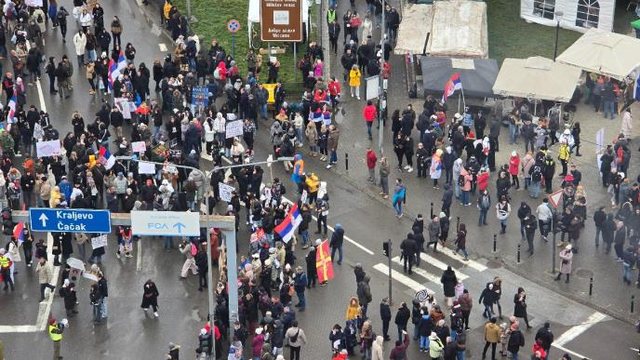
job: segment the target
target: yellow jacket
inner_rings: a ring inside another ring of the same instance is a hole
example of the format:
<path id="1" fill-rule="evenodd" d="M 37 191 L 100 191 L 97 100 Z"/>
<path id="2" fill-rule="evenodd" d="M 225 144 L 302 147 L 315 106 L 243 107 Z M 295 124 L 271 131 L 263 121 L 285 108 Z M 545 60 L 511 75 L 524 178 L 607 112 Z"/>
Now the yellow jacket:
<path id="1" fill-rule="evenodd" d="M 347 321 L 356 319 L 360 314 L 361 313 L 361 309 L 357 299 L 358 298 L 352 297 L 349 302 L 349 304 L 346 311 L 346 315 L 345 317 Z M 351 304 L 355 301 L 355 305 Z"/>
<path id="2" fill-rule="evenodd" d="M 361 84 L 361 77 L 362 75 L 358 67 L 355 68 L 352 68 L 349 73 L 349 86 L 354 87 L 359 87 Z"/>
<path id="3" fill-rule="evenodd" d="M 568 161 L 570 157 L 570 150 L 568 145 L 566 144 L 561 144 L 559 150 L 559 152 L 558 159 Z"/>
<path id="4" fill-rule="evenodd" d="M 168 20 L 169 18 L 170 11 L 172 7 L 172 5 L 167 1 L 166 0 L 163 9 L 163 14 L 165 19 Z"/>
<path id="5" fill-rule="evenodd" d="M 310 193 L 314 193 L 318 191 L 318 189 L 320 182 L 318 177 L 314 174 L 313 175 L 307 176 L 305 182 L 307 186 Z"/>

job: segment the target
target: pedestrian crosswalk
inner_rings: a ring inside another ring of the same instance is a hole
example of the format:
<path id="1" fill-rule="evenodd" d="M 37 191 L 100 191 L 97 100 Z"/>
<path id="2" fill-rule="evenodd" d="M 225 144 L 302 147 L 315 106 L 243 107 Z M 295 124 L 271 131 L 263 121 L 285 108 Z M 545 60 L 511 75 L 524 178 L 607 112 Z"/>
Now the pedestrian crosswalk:
<path id="1" fill-rule="evenodd" d="M 383 263 L 379 263 L 373 266 L 374 270 L 388 276 L 390 270 L 392 278 L 409 288 L 417 292 L 430 287 L 441 288 L 442 285 L 440 281 L 442 273 L 449 266 L 451 266 L 459 280 L 463 281 L 469 278 L 488 269 L 486 265 L 474 260 L 463 261 L 462 257 L 449 248 L 439 248 L 437 253 L 421 253 L 421 262 L 419 267 L 414 265 L 412 270 L 414 274 L 410 275 L 403 273 L 403 261 L 400 256 L 396 256 L 391 259 L 392 266 L 391 270 L 387 264 Z M 467 273 L 463 273 L 460 269 L 464 270 Z"/>

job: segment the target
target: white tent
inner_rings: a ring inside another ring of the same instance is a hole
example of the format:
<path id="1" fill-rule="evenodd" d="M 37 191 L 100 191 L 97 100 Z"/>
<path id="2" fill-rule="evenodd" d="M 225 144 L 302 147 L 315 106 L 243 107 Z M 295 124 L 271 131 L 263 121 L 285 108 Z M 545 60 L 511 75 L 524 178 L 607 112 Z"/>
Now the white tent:
<path id="1" fill-rule="evenodd" d="M 640 40 L 633 37 L 621 34 L 603 31 L 596 29 L 592 29 L 583 35 L 557 58 L 558 62 L 574 66 L 589 72 L 601 74 L 621 80 L 628 76 L 640 66 Z"/>
<path id="2" fill-rule="evenodd" d="M 520 17 L 527 21 L 549 26 L 556 26 L 558 19 L 560 22 L 560 26 L 564 28 L 582 32 L 586 32 L 589 28 L 596 28 L 607 31 L 612 31 L 615 11 L 615 0 L 521 0 Z M 560 18 L 555 17 L 558 12 L 564 13 Z"/>
<path id="3" fill-rule="evenodd" d="M 255 23 L 260 23 L 261 19 L 260 14 L 260 0 L 250 0 L 249 3 L 248 14 L 247 18 L 248 22 L 247 26 L 248 30 L 249 43 L 251 46 L 252 36 L 252 28 Z M 310 4 L 312 0 L 303 0 L 302 3 L 303 6 L 302 15 L 303 26 L 307 27 L 307 34 L 311 33 L 308 27 L 309 23 L 309 10 Z"/>
<path id="4" fill-rule="evenodd" d="M 502 66 L 493 87 L 493 92 L 497 95 L 563 102 L 569 102 L 576 88 L 582 71 L 579 68 L 559 63 L 543 57 L 532 57 L 527 59 L 520 59 L 508 58 L 504 59 Z"/>

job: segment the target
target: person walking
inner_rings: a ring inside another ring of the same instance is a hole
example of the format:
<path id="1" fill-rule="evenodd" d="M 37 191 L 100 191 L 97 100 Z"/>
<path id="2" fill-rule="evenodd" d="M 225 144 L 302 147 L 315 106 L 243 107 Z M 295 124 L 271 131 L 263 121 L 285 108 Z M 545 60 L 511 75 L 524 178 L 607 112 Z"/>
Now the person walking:
<path id="1" fill-rule="evenodd" d="M 63 281 L 63 284 L 59 291 L 60 295 L 64 300 L 64 305 L 67 317 L 71 317 L 79 313 L 76 309 L 77 301 L 77 296 L 75 288 L 75 284 L 70 282 L 68 278 Z"/>
<path id="2" fill-rule="evenodd" d="M 462 252 L 463 255 L 464 253 L 464 261 L 468 261 L 468 253 L 466 249 L 466 237 L 467 233 L 466 226 L 464 223 L 460 223 L 459 228 L 454 244 L 456 245 L 456 249 L 455 252 L 458 253 Z"/>
<path id="3" fill-rule="evenodd" d="M 201 247 L 197 252 L 194 258 L 195 263 L 197 267 L 197 273 L 199 277 L 199 286 L 198 291 L 202 292 L 203 288 L 207 288 L 208 285 L 207 282 L 208 266 L 207 253 L 204 246 Z M 193 242 L 190 246 L 194 246 Z M 189 253 L 193 254 L 193 250 Z"/>
<path id="4" fill-rule="evenodd" d="M 388 334 L 389 326 L 392 316 L 389 301 L 387 297 L 382 299 L 380 306 L 380 315 L 382 322 L 382 326 L 383 340 L 388 341 L 391 339 Z M 373 352 L 375 353 L 375 343 Z M 382 356 L 380 359 L 382 360 Z"/>
<path id="5" fill-rule="evenodd" d="M 516 294 L 514 296 L 514 310 L 513 315 L 517 318 L 523 318 L 527 327 L 527 329 L 531 329 L 528 319 L 527 310 L 526 298 L 526 294 L 524 288 L 519 287 Z"/>
<path id="6" fill-rule="evenodd" d="M 538 225 L 536 218 L 533 214 L 528 214 L 523 218 L 525 235 L 528 244 L 528 248 L 529 256 L 532 256 L 534 252 L 534 248 L 533 241 L 535 237 L 535 233 Z"/>
<path id="7" fill-rule="evenodd" d="M 366 124 L 368 137 L 371 142 L 372 138 L 372 127 L 374 120 L 376 120 L 378 115 L 377 112 L 377 108 L 370 99 L 369 101 L 368 99 L 367 103 L 363 109 L 363 118 Z"/>
<path id="8" fill-rule="evenodd" d="M 525 339 L 523 334 L 519 329 L 519 325 L 517 321 L 510 324 L 510 333 L 507 344 L 507 350 L 510 355 L 512 360 L 518 360 L 518 355 L 520 348 L 524 347 L 525 343 Z"/>
<path id="9" fill-rule="evenodd" d="M 434 253 L 437 252 L 437 246 L 440 236 L 441 228 L 440 223 L 440 219 L 438 215 L 433 215 L 429 224 L 427 228 L 429 237 L 429 241 L 427 243 L 427 250 L 430 245 L 433 245 Z"/>
<path id="10" fill-rule="evenodd" d="M 370 147 L 367 148 L 365 160 L 367 166 L 368 172 L 368 181 L 375 184 L 375 170 L 377 162 L 377 156 L 374 150 Z"/>
<path id="11" fill-rule="evenodd" d="M 415 255 L 417 251 L 417 244 L 413 236 L 413 233 L 408 233 L 406 239 L 402 241 L 400 248 L 401 248 L 403 260 L 404 260 L 403 264 L 403 268 L 404 274 L 408 272 L 409 276 L 413 274 L 412 268 L 415 261 Z"/>
<path id="12" fill-rule="evenodd" d="M 555 281 L 559 281 L 564 273 L 566 278 L 565 283 L 569 283 L 570 279 L 570 275 L 572 270 L 572 264 L 573 252 L 572 245 L 568 244 L 564 249 L 560 251 L 559 256 L 561 260 L 561 264 L 559 273 L 555 279 Z"/>
<path id="13" fill-rule="evenodd" d="M 300 360 L 300 355 L 301 347 L 307 343 L 306 336 L 304 332 L 299 326 L 297 320 L 293 320 L 290 328 L 286 331 L 285 336 L 286 341 L 289 346 L 290 352 L 290 360 Z"/>
<path id="14" fill-rule="evenodd" d="M 448 307 L 453 307 L 453 300 L 455 296 L 455 288 L 458 283 L 458 280 L 455 273 L 450 265 L 444 270 L 442 275 L 440 281 L 443 286 L 445 300 Z"/>
<path id="15" fill-rule="evenodd" d="M 343 256 L 343 249 L 344 235 L 345 231 L 341 224 L 337 223 L 335 227 L 332 235 L 330 241 L 331 253 L 331 257 L 332 263 L 336 259 L 335 254 L 338 253 L 337 264 L 340 265 L 342 264 Z"/>
<path id="16" fill-rule="evenodd" d="M 398 339 L 397 343 L 402 343 L 402 335 L 407 333 L 407 325 L 409 320 L 411 316 L 411 312 L 408 308 L 406 302 L 402 302 L 396 314 L 395 319 L 395 323 L 397 327 Z"/>
<path id="17" fill-rule="evenodd" d="M 357 64 L 354 64 L 349 71 L 349 79 L 350 93 L 351 97 L 356 97 L 360 101 L 360 92 L 361 80 L 362 74 Z"/>
<path id="18" fill-rule="evenodd" d="M 484 331 L 484 335 L 485 343 L 482 356 L 482 359 L 486 359 L 486 354 L 489 347 L 491 346 L 492 355 L 491 356 L 491 360 L 496 360 L 496 348 L 499 341 L 500 343 L 500 338 L 501 328 L 496 324 L 497 320 L 494 316 L 485 324 Z"/>
<path id="19" fill-rule="evenodd" d="M 55 318 L 50 318 L 48 325 L 48 332 L 49 336 L 52 341 L 53 345 L 53 360 L 59 360 L 64 358 L 60 355 L 61 345 L 62 339 L 63 341 L 64 324 L 57 322 Z"/>
<path id="20" fill-rule="evenodd" d="M 159 293 L 155 283 L 150 279 L 148 279 L 143 286 L 143 296 L 141 306 L 145 313 L 146 314 L 150 306 L 153 308 L 153 314 L 155 318 L 159 318 L 158 309 L 158 305 L 157 300 Z"/>
<path id="21" fill-rule="evenodd" d="M 463 324 L 464 326 L 464 330 L 470 329 L 469 324 L 469 319 L 470 315 L 473 305 L 473 300 L 468 290 L 469 289 L 464 289 L 462 294 L 458 298 L 458 303 L 460 304 L 460 308 L 462 315 Z"/>
<path id="22" fill-rule="evenodd" d="M 489 282 L 481 294 L 479 298 L 479 304 L 482 304 L 484 307 L 483 313 L 483 317 L 488 319 L 492 317 L 494 313 L 493 309 L 493 305 L 495 302 L 495 297 L 494 284 Z"/>
<path id="23" fill-rule="evenodd" d="M 487 225 L 487 214 L 491 206 L 491 198 L 489 193 L 487 189 L 485 189 L 478 198 L 477 202 L 477 206 L 479 210 L 478 226 Z"/>
<path id="24" fill-rule="evenodd" d="M 406 203 L 406 188 L 401 179 L 397 177 L 394 192 L 392 199 L 392 203 L 394 208 L 396 212 L 396 216 L 399 220 L 403 215 L 403 208 L 402 210 L 403 203 Z"/>
<path id="25" fill-rule="evenodd" d="M 496 215 L 500 223 L 501 229 L 499 234 L 505 234 L 509 216 L 511 212 L 511 206 L 506 196 L 503 196 L 500 200 L 500 202 L 496 204 L 495 209 L 496 207 Z"/>
<path id="26" fill-rule="evenodd" d="M 52 270 L 50 266 L 45 258 L 40 258 L 36 267 L 36 271 L 38 274 L 38 279 L 40 286 L 40 293 L 41 297 L 40 300 L 41 302 L 45 300 L 45 292 L 46 288 L 50 288 L 51 294 L 55 290 L 55 286 L 50 283 L 52 276 Z M 12 288 L 13 291 L 13 285 Z"/>
<path id="27" fill-rule="evenodd" d="M 198 275 L 198 268 L 194 259 L 197 254 L 197 247 L 194 243 L 185 241 L 180 243 L 178 247 L 181 253 L 185 255 L 185 260 L 182 267 L 180 275 L 180 279 L 186 279 L 190 269 L 193 275 Z"/>
<path id="28" fill-rule="evenodd" d="M 554 335 L 550 328 L 550 323 L 547 321 L 536 333 L 535 340 L 540 343 L 543 350 L 548 354 L 552 344 L 554 340 Z"/>

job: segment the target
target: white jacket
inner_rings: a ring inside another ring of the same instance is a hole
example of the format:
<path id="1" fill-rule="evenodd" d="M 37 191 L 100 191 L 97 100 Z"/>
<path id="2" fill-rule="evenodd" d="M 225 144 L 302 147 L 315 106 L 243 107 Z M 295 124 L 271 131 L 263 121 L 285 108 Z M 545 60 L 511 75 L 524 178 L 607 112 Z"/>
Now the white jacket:
<path id="1" fill-rule="evenodd" d="M 87 39 L 84 33 L 79 32 L 73 36 L 73 42 L 75 47 L 76 55 L 81 56 L 79 55 L 84 55 L 87 41 Z"/>
<path id="2" fill-rule="evenodd" d="M 91 13 L 87 12 L 85 13 L 81 13 L 79 17 L 79 19 L 81 26 L 91 26 L 92 24 L 93 16 Z"/>
<path id="3" fill-rule="evenodd" d="M 226 130 L 225 126 L 226 122 L 225 118 L 223 117 L 221 113 L 218 113 L 213 123 L 213 130 L 217 133 L 224 133 Z"/>
<path id="4" fill-rule="evenodd" d="M 206 121 L 204 123 L 204 134 L 205 142 L 213 142 L 214 140 L 215 130 L 214 132 L 213 125 L 209 125 L 209 123 L 210 122 Z"/>

